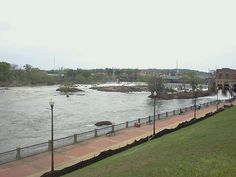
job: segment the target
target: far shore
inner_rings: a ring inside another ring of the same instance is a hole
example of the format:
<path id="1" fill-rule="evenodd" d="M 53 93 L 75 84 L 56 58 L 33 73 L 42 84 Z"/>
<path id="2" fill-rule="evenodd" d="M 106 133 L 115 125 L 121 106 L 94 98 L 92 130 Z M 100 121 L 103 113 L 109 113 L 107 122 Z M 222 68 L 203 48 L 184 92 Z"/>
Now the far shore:
<path id="1" fill-rule="evenodd" d="M 51 84 L 44 83 L 36 84 L 30 84 L 16 83 L 9 83 L 11 84 L 7 83 L 9 84 L 0 83 L 0 87 L 4 88 L 19 87 L 31 87 L 44 86 L 48 86 L 59 85 L 59 83 Z"/>

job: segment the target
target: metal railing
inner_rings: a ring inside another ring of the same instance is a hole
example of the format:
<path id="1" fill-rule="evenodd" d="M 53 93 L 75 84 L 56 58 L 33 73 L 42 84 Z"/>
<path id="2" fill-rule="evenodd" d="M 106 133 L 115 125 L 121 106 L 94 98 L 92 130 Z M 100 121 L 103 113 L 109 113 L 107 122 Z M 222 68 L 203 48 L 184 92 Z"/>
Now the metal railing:
<path id="1" fill-rule="evenodd" d="M 119 131 L 127 128 L 134 127 L 135 123 L 143 124 L 152 123 L 153 121 L 153 116 L 149 116 L 147 117 L 129 121 L 122 123 L 109 126 L 85 132 L 62 138 L 54 140 L 54 148 L 58 148 L 77 143 L 93 138 L 100 136 L 106 135 L 108 133 L 112 131 Z M 48 142 L 45 142 L 38 144 L 21 148 L 17 148 L 17 149 L 1 153 L 0 154 L 0 164 L 2 164 L 17 160 L 34 155 L 44 152 L 50 151 L 52 146 L 50 139 Z M 192 110 L 194 110 L 194 106 L 190 106 L 175 110 L 161 113 L 156 115 L 156 119 L 157 121 L 162 119 L 169 118 L 174 117 L 172 116 L 183 114 Z M 216 101 L 211 101 L 213 102 L 204 103 L 200 105 L 198 104 L 200 108 L 204 108 L 216 104 Z"/>

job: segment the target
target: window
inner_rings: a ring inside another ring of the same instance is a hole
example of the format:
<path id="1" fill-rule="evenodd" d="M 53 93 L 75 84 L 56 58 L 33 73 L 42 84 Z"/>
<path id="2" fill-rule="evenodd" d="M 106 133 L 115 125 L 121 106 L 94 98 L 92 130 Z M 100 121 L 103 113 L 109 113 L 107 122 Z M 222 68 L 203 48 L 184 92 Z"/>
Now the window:
<path id="1" fill-rule="evenodd" d="M 219 79 L 222 79 L 222 73 L 219 73 Z"/>
<path id="2" fill-rule="evenodd" d="M 229 79 L 229 75 L 230 74 L 226 73 L 226 79 Z"/>

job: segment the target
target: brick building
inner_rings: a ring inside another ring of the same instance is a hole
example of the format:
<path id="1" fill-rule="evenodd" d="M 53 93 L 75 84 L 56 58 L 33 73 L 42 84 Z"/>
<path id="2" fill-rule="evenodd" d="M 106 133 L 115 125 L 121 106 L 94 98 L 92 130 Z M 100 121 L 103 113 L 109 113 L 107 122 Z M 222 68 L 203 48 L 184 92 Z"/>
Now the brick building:
<path id="1" fill-rule="evenodd" d="M 228 90 L 232 89 L 235 93 L 236 91 L 236 71 L 235 69 L 223 68 L 221 69 L 217 69 L 216 72 L 215 80 L 216 82 L 216 86 L 220 89 L 224 90 Z"/>

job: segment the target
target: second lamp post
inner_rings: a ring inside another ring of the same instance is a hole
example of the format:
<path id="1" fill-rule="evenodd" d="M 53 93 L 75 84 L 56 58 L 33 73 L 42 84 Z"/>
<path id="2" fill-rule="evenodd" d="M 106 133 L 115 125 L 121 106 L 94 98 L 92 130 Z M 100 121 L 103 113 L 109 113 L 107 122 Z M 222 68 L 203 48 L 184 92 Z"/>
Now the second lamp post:
<path id="1" fill-rule="evenodd" d="M 196 114 L 197 104 L 196 105 L 197 99 L 197 89 L 195 89 L 194 94 L 194 118 L 196 118 Z"/>
<path id="2" fill-rule="evenodd" d="M 219 98 L 218 93 L 219 95 L 218 91 L 219 93 L 219 88 L 217 86 L 217 104 L 216 102 L 217 110 L 218 111 L 219 102 Z"/>
<path id="3" fill-rule="evenodd" d="M 54 101 L 51 99 L 49 102 L 49 104 L 51 108 L 51 175 L 54 176 L 54 151 L 53 153 L 54 149 L 54 144 L 53 140 L 54 142 L 53 137 L 53 115 Z"/>
<path id="4" fill-rule="evenodd" d="M 157 95 L 155 91 L 153 95 L 154 105 L 154 112 L 153 125 L 153 135 L 155 135 L 155 125 L 156 111 L 156 101 Z"/>

